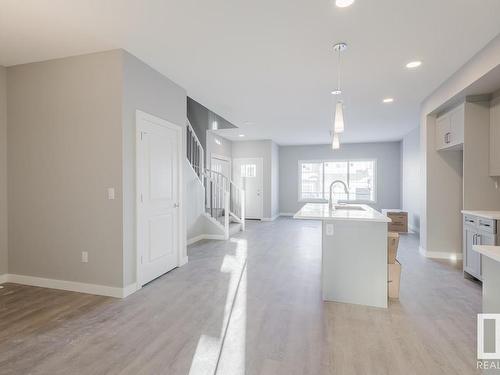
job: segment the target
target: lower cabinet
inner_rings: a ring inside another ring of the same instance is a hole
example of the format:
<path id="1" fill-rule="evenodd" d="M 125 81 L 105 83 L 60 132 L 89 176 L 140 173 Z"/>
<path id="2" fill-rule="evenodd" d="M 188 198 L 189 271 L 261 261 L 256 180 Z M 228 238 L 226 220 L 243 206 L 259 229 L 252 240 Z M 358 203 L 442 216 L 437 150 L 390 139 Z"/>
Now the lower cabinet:
<path id="1" fill-rule="evenodd" d="M 464 271 L 480 280 L 482 279 L 481 268 L 481 255 L 472 249 L 474 244 L 477 244 L 477 237 L 478 235 L 477 230 L 466 225 L 464 225 L 463 246 L 463 267 Z"/>

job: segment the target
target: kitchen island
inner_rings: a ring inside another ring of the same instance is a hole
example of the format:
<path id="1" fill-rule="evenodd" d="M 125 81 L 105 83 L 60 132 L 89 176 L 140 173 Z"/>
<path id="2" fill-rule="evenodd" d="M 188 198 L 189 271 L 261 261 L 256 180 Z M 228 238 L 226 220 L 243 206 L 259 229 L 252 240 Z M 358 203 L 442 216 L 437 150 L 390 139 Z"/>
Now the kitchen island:
<path id="1" fill-rule="evenodd" d="M 322 221 L 322 290 L 323 300 L 387 308 L 387 244 L 388 224 L 391 219 L 370 207 L 366 205 L 351 204 L 347 205 L 337 205 L 334 210 L 330 210 L 327 203 L 308 203 L 298 212 L 294 215 L 294 219 L 318 220 Z"/>

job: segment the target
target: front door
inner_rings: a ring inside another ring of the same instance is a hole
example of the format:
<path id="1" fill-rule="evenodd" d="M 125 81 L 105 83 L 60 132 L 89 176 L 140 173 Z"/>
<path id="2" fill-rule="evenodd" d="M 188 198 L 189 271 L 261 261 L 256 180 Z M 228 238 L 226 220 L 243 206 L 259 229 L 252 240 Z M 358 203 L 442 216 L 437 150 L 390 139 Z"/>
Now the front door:
<path id="1" fill-rule="evenodd" d="M 179 244 L 179 168 L 180 127 L 146 114 L 138 113 L 137 122 L 137 150 L 138 226 L 137 235 L 139 271 L 138 280 L 141 285 L 145 284 L 178 266 Z"/>
<path id="2" fill-rule="evenodd" d="M 251 219 L 262 219 L 263 215 L 263 158 L 242 158 L 233 160 L 233 179 L 236 184 L 245 190 L 245 217 Z"/>

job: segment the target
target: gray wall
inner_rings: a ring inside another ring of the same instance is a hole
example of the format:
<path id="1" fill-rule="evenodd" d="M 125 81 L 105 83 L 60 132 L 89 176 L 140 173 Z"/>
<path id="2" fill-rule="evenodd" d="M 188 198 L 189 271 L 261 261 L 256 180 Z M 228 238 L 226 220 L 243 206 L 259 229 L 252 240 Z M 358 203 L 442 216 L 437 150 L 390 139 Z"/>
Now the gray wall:
<path id="1" fill-rule="evenodd" d="M 273 180 L 276 181 L 277 177 L 273 178 L 273 144 L 276 146 L 271 140 L 264 140 L 260 141 L 237 141 L 233 142 L 232 154 L 234 159 L 243 158 L 263 158 L 263 217 L 269 219 L 273 217 L 273 191 Z M 274 205 L 277 209 L 278 204 L 276 201 Z M 277 154 L 275 151 L 274 153 L 275 157 Z"/>
<path id="2" fill-rule="evenodd" d="M 408 219 L 411 230 L 418 232 L 420 223 L 420 160 L 420 131 L 418 127 L 406 135 L 401 142 L 401 156 L 402 182 L 401 186 L 402 190 L 402 209 L 408 212 Z"/>
<path id="3" fill-rule="evenodd" d="M 8 202 L 9 208 L 8 225 L 9 273 L 120 287 L 123 279 L 122 254 L 122 151 L 121 124 L 122 54 L 119 50 L 11 67 L 7 68 L 8 166 Z M 107 187 L 115 187 L 117 200 L 107 200 Z M 81 263 L 81 251 L 89 251 L 89 263 Z"/>
<path id="4" fill-rule="evenodd" d="M 0 66 L 0 275 L 8 272 L 8 248 L 7 244 L 8 240 L 7 229 L 7 132 L 6 83 L 6 69 Z"/>
<path id="5" fill-rule="evenodd" d="M 377 159 L 377 203 L 371 206 L 377 209 L 388 208 L 399 208 L 401 203 L 400 197 L 401 189 L 400 142 L 384 142 L 382 143 L 343 144 L 340 150 L 333 151 L 330 145 L 288 146 L 279 146 L 279 176 L 280 196 L 279 207 L 281 213 L 295 213 L 305 204 L 298 201 L 298 160 L 339 159 Z"/>
<path id="6" fill-rule="evenodd" d="M 186 155 L 186 134 L 185 130 L 186 122 L 186 91 L 166 77 L 127 52 L 123 51 L 123 195 L 123 240 L 124 274 L 123 284 L 128 285 L 136 280 L 135 220 L 135 205 L 136 201 L 135 184 L 135 128 L 136 108 L 180 126 L 183 130 L 182 155 Z M 182 212 L 186 211 L 185 200 L 180 202 Z M 185 241 L 186 236 L 185 233 L 180 239 L 181 243 Z M 181 171 L 182 178 L 185 170 L 182 166 Z M 185 221 L 182 217 L 180 222 L 184 225 Z"/>
<path id="7" fill-rule="evenodd" d="M 271 146 L 272 148 L 271 152 L 272 152 L 271 168 L 272 168 L 271 174 L 272 184 L 271 190 L 272 190 L 271 215 L 272 218 L 279 216 L 280 211 L 279 208 L 279 146 L 273 142 Z"/>

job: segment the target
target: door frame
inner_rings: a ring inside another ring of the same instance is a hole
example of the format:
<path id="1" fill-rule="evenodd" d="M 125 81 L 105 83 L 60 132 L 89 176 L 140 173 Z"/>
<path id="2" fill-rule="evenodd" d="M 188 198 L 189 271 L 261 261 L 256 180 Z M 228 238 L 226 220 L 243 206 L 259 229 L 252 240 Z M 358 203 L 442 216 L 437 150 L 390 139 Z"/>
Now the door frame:
<path id="1" fill-rule="evenodd" d="M 136 195 L 135 210 L 135 234 L 136 266 L 136 290 L 142 289 L 142 269 L 140 259 L 141 255 L 138 237 L 139 229 L 139 208 L 141 199 L 141 195 L 139 190 L 140 182 L 140 178 L 138 173 L 139 167 L 139 153 L 136 151 L 139 150 L 141 139 L 141 130 L 140 121 L 145 120 L 166 128 L 173 130 L 177 133 L 178 149 L 178 196 L 179 200 L 178 215 L 178 221 L 177 225 L 178 231 L 177 267 L 187 263 L 187 256 L 183 258 L 183 251 L 186 241 L 184 230 L 184 203 L 183 180 L 183 163 L 184 148 L 182 126 L 170 122 L 140 110 L 136 110 L 135 133 L 136 140 L 135 147 L 135 191 Z"/>
<path id="2" fill-rule="evenodd" d="M 262 183 L 262 188 L 261 190 L 262 198 L 261 213 L 260 218 L 251 218 L 248 220 L 261 220 L 261 222 L 264 218 L 264 158 L 262 157 L 242 157 L 238 158 L 233 158 L 233 164 L 232 168 L 234 168 L 234 164 L 236 164 L 236 161 L 247 160 L 258 160 L 260 161 L 262 177 L 261 179 Z M 232 170 L 233 175 L 234 171 Z M 246 196 L 246 192 L 245 190 L 245 194 Z"/>
<path id="3" fill-rule="evenodd" d="M 229 157 L 222 155 L 214 153 L 211 153 L 210 156 L 210 170 L 212 170 L 212 160 L 213 158 L 221 160 L 226 161 L 229 163 L 229 171 L 230 173 L 229 180 L 233 181 L 232 180 L 232 176 L 233 172 L 232 167 L 232 159 Z"/>

